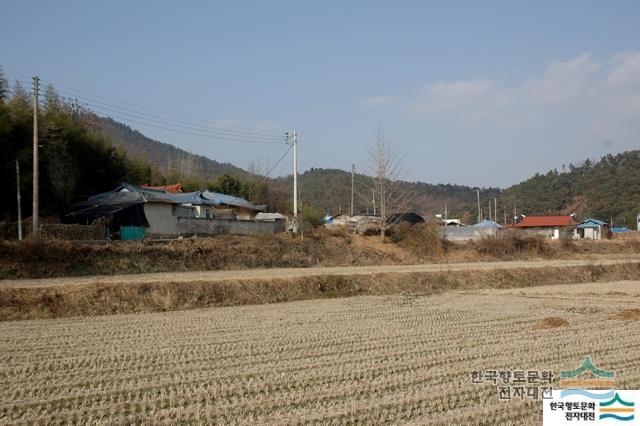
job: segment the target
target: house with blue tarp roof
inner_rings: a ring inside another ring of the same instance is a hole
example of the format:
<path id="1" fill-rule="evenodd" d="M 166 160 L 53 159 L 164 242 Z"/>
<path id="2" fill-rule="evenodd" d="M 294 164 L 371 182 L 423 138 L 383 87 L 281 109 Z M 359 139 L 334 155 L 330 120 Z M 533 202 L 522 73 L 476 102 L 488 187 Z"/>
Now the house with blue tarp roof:
<path id="1" fill-rule="evenodd" d="M 255 219 L 256 214 L 264 210 L 265 206 L 256 205 L 243 198 L 206 190 L 190 192 L 172 192 L 162 189 L 143 187 L 126 183 L 122 183 L 114 190 L 92 196 L 85 201 L 74 205 L 74 210 L 64 217 L 67 222 L 89 224 L 100 218 L 106 218 L 113 232 L 122 235 L 119 228 L 126 227 L 128 232 L 133 228 L 145 228 L 147 234 L 156 235 L 179 235 L 185 233 L 223 233 L 221 228 L 212 228 L 213 223 L 199 221 L 199 219 L 210 220 L 218 219 L 221 225 L 223 221 L 251 221 Z M 130 234 L 140 235 L 139 230 Z"/>
<path id="2" fill-rule="evenodd" d="M 609 227 L 608 223 L 597 219 L 589 218 L 576 225 L 574 232 L 574 239 L 582 239 L 599 240 L 603 238 L 609 238 Z"/>

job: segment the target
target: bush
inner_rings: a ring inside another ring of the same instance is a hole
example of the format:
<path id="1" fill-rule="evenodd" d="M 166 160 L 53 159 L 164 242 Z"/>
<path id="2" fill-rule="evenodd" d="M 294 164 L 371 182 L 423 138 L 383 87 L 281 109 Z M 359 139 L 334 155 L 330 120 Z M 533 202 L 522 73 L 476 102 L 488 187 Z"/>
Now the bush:
<path id="1" fill-rule="evenodd" d="M 417 255 L 427 257 L 441 257 L 445 256 L 451 244 L 448 240 L 444 239 L 440 234 L 438 225 L 432 224 L 417 224 L 413 225 L 406 223 L 402 223 L 393 227 L 393 229 L 390 235 L 393 242 Z"/>
<path id="2" fill-rule="evenodd" d="M 303 208 L 301 212 L 304 222 L 304 223 L 312 225 L 313 227 L 317 227 L 323 225 L 324 221 L 324 215 L 318 210 L 312 207 L 308 206 Z"/>
<path id="3" fill-rule="evenodd" d="M 513 234 L 498 238 L 488 238 L 480 240 L 474 246 L 476 250 L 480 255 L 489 256 L 501 259 L 517 257 L 538 256 L 546 257 L 553 254 L 553 250 L 543 237 L 539 236 L 523 236 Z"/>

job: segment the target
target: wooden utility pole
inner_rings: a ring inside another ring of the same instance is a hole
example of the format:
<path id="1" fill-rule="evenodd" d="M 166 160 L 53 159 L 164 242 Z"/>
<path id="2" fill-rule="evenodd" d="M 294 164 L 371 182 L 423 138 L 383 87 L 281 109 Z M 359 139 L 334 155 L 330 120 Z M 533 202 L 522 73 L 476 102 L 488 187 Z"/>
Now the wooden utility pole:
<path id="1" fill-rule="evenodd" d="M 39 177 L 38 168 L 39 164 L 38 153 L 39 144 L 38 137 L 38 118 L 39 96 L 39 78 L 35 75 L 33 78 L 34 92 L 33 115 L 33 200 L 32 223 L 32 234 L 34 241 L 39 238 Z"/>
<path id="2" fill-rule="evenodd" d="M 16 159 L 16 168 L 17 190 L 17 208 L 18 230 L 18 237 L 20 241 L 23 239 L 22 230 L 22 220 L 21 203 L 20 180 L 20 174 L 19 161 L 20 160 Z"/>
<path id="3" fill-rule="evenodd" d="M 351 195 L 350 212 L 350 216 L 354 216 L 354 184 L 355 168 L 355 164 L 352 164 L 351 184 Z"/>
<path id="4" fill-rule="evenodd" d="M 480 198 L 479 189 L 477 189 L 477 196 L 478 214 L 478 218 L 477 223 L 480 223 L 481 221 L 481 213 Z"/>
<path id="5" fill-rule="evenodd" d="M 494 220 L 497 224 L 498 220 L 498 216 L 497 203 L 497 198 L 494 198 Z"/>

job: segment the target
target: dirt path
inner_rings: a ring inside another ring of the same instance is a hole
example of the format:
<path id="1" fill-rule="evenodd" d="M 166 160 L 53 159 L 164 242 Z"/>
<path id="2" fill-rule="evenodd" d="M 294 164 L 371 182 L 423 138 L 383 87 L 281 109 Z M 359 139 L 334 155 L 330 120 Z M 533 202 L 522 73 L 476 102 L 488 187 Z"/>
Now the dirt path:
<path id="1" fill-rule="evenodd" d="M 392 273 L 397 274 L 410 273 L 485 270 L 531 268 L 563 267 L 596 265 L 611 265 L 631 263 L 640 263 L 640 256 L 629 256 L 624 258 L 614 259 L 605 258 L 570 260 L 514 261 L 502 262 L 487 262 L 399 265 L 335 267 L 289 268 L 238 270 L 157 273 L 83 277 L 73 277 L 42 279 L 4 280 L 0 281 L 0 288 L 48 287 L 78 285 L 88 285 L 97 283 L 112 284 L 179 282 L 214 282 L 236 280 L 245 280 L 271 278 L 280 279 L 332 275 L 362 275 Z"/>

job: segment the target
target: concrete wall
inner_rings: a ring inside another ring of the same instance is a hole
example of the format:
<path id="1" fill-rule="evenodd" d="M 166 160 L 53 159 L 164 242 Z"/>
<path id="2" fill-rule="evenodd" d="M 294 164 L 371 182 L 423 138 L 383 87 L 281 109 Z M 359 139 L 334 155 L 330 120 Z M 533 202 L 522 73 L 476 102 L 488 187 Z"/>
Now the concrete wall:
<path id="1" fill-rule="evenodd" d="M 478 240 L 484 238 L 496 237 L 498 231 L 493 227 L 475 227 L 469 226 L 467 227 L 444 227 L 440 228 L 440 232 L 443 237 L 450 241 L 459 241 Z"/>
<path id="2" fill-rule="evenodd" d="M 150 226 L 147 231 L 148 234 L 166 235 L 179 234 L 176 217 L 173 214 L 173 207 L 171 204 L 157 203 L 144 203 L 144 212 Z"/>
<path id="3" fill-rule="evenodd" d="M 239 235 L 247 235 L 270 234 L 286 231 L 286 221 L 281 220 L 270 222 L 229 220 L 221 219 L 211 219 L 209 220 L 197 218 L 193 219 L 189 218 L 178 218 L 177 227 L 180 234 L 191 235 L 189 234 L 208 235 L 230 234 Z"/>
<path id="4" fill-rule="evenodd" d="M 207 219 L 203 217 L 188 217 L 195 213 L 183 207 L 160 203 L 145 203 L 144 212 L 150 226 L 147 230 L 147 235 L 153 236 L 174 237 L 181 235 L 215 235 L 224 234 L 247 235 L 270 234 L 286 231 L 286 221 L 282 220 L 265 222 L 261 221 L 226 219 L 217 218 Z"/>
<path id="5" fill-rule="evenodd" d="M 557 227 L 553 228 L 520 228 L 519 232 L 525 235 L 537 236 L 541 236 L 546 238 L 555 239 L 567 237 L 571 237 L 573 234 L 573 230 L 570 228 L 566 228 Z"/>

